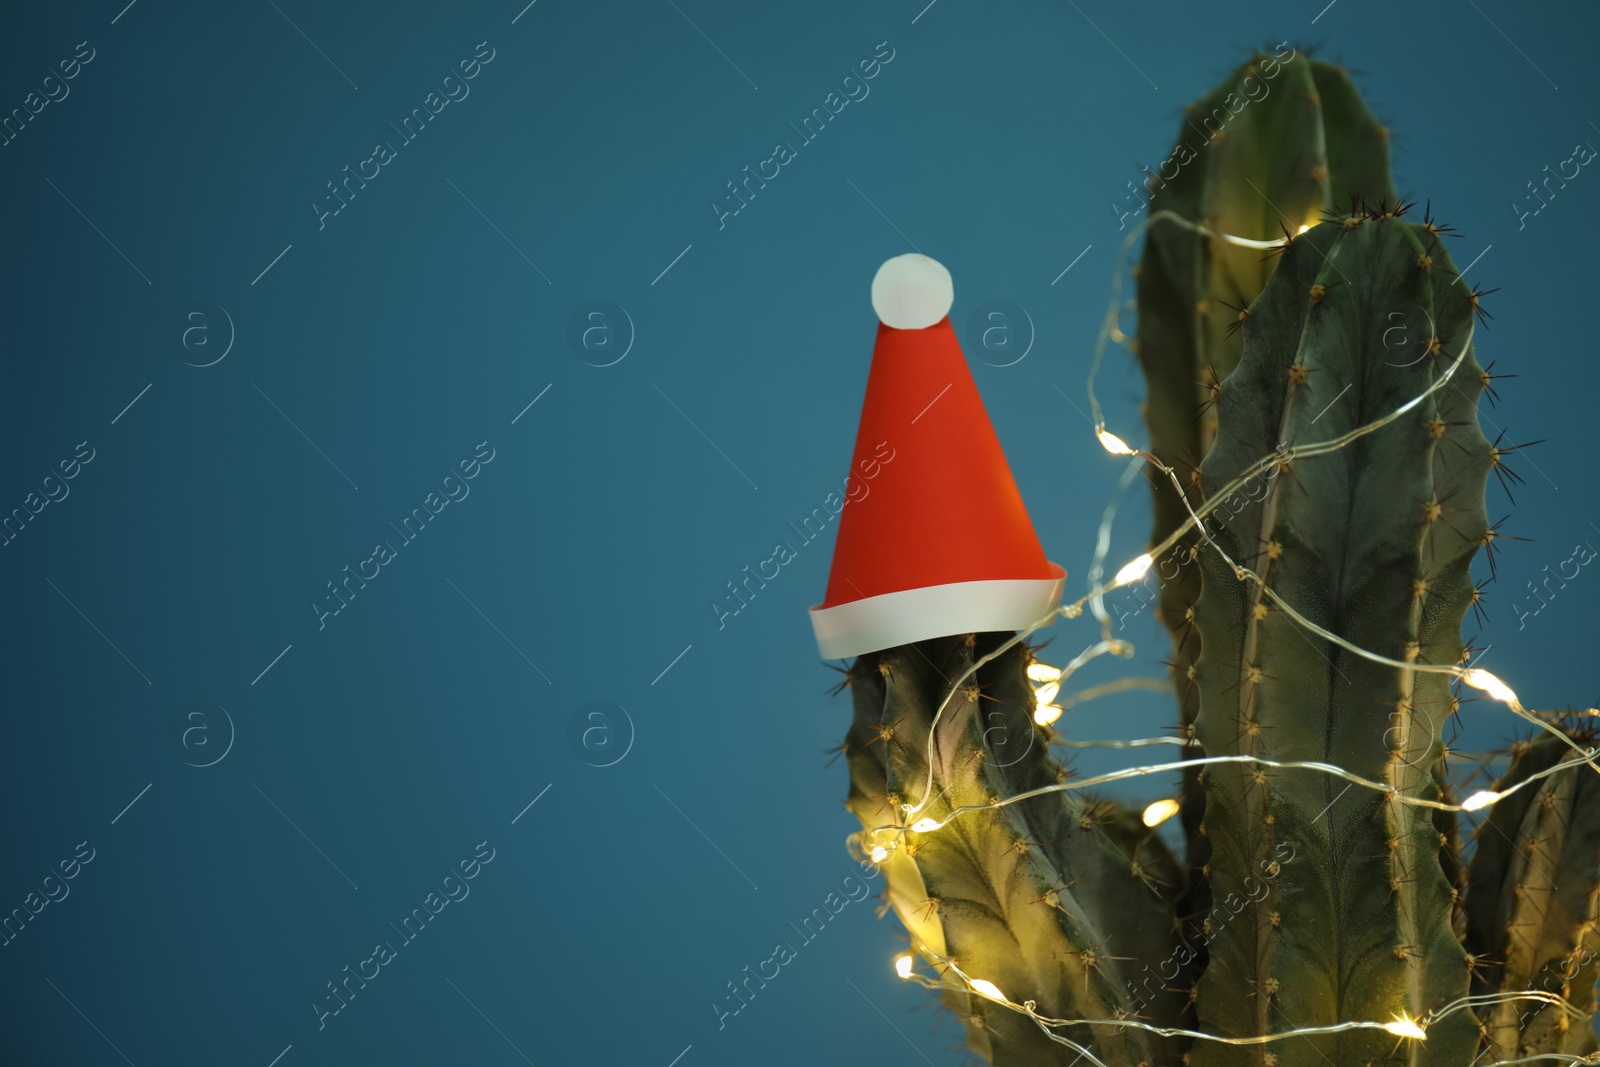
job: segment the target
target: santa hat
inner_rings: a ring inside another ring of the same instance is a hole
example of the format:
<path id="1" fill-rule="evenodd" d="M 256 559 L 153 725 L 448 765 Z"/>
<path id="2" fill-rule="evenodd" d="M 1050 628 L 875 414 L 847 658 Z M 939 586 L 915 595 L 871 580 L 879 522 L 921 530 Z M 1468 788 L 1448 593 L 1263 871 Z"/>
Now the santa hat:
<path id="1" fill-rule="evenodd" d="M 1066 571 L 1046 559 L 947 315 L 954 298 L 949 271 L 927 256 L 907 253 L 884 262 L 872 282 L 871 296 L 880 321 L 826 597 L 810 614 L 822 657 L 843 658 L 940 636 L 1023 629 L 1047 617 L 1058 606 Z"/>

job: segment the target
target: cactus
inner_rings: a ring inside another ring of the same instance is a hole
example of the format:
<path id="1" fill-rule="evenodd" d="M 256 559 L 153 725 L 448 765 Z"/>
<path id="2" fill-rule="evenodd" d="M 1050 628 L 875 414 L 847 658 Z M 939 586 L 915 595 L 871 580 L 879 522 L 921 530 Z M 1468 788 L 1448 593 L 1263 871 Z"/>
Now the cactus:
<path id="1" fill-rule="evenodd" d="M 1265 241 L 1317 221 L 1323 211 L 1357 201 L 1395 200 L 1388 169 L 1388 133 L 1368 109 L 1341 67 L 1279 48 L 1276 54 L 1257 53 L 1207 96 L 1187 107 L 1174 150 L 1146 180 L 1151 220 L 1137 277 L 1138 340 L 1134 346 L 1149 383 L 1145 409 L 1150 451 L 1164 464 L 1186 472 L 1186 490 L 1195 491 L 1199 467 L 1218 429 L 1215 402 L 1220 386 L 1238 364 L 1242 343 L 1241 316 L 1260 293 L 1277 262 L 1254 248 L 1236 246 L 1169 219 L 1169 213 L 1218 233 Z M 1190 534 L 1157 560 L 1159 613 L 1173 635 L 1181 730 L 1192 731 L 1199 696 L 1185 680 L 1200 652 L 1200 637 L 1191 614 L 1200 593 L 1200 577 L 1191 563 L 1198 539 Z M 1198 497 L 1185 500 L 1166 478 L 1152 478 L 1153 543 L 1161 543 L 1183 524 Z M 1185 783 L 1184 819 L 1193 861 L 1204 864 L 1203 841 L 1196 837 L 1199 816 L 1197 784 L 1191 775 Z M 1203 898 L 1189 905 L 1203 911 Z"/>
<path id="2" fill-rule="evenodd" d="M 1088 795 L 1050 751 L 1054 730 L 1035 721 L 1029 646 L 1005 634 L 968 634 L 859 656 L 847 674 L 856 716 L 846 740 L 858 845 L 887 871 L 887 899 L 908 929 L 923 979 L 966 1024 L 969 1047 L 994 1065 L 1097 1064 L 1293 1067 L 1399 1064 L 1447 1067 L 1590 1057 L 1600 1052 L 1591 1023 L 1600 968 L 1600 779 L 1584 720 L 1536 717 L 1545 732 L 1513 747 L 1511 765 L 1481 802 L 1461 802 L 1443 736 L 1461 701 L 1453 688 L 1467 659 L 1460 624 L 1480 595 L 1470 570 L 1479 549 L 1497 547 L 1483 504 L 1487 479 L 1507 455 L 1479 431 L 1476 403 L 1489 380 L 1472 353 L 1480 293 L 1463 284 L 1441 242 L 1448 231 L 1388 200 L 1342 212 L 1277 244 L 1270 274 L 1239 316 L 1239 350 L 1213 397 L 1216 425 L 1183 511 L 1209 501 L 1191 556 L 1161 558 L 1189 575 L 1197 592 L 1184 621 L 1197 637 L 1177 674 L 1191 734 L 1186 853 L 1180 862 L 1130 808 Z M 1192 380 L 1181 360 L 1157 360 L 1145 349 L 1152 417 L 1192 431 L 1193 412 L 1156 414 Z M 1467 862 L 1458 841 L 1457 812 L 1490 805 Z M 1145 288 L 1140 313 L 1180 318 L 1190 306 Z M 1342 87 L 1340 115 L 1366 114 L 1347 84 L 1326 71 L 1322 99 Z M 1168 255 L 1152 235 L 1145 262 Z"/>
<path id="3" fill-rule="evenodd" d="M 979 805 L 1066 780 L 1068 770 L 1049 753 L 1049 730 L 1033 722 L 1034 698 L 1024 672 L 1030 653 L 1018 643 L 963 680 L 977 660 L 999 648 L 1005 635 L 984 634 L 918 643 L 858 657 L 848 675 L 856 715 L 845 745 L 852 775 L 848 806 L 862 820 L 862 850 L 883 849 L 888 898 L 925 955 L 993 984 L 1000 992 L 1034 1000 L 1044 1017 L 1106 1020 L 1152 1010 L 1172 1019 L 1183 999 L 1155 984 L 1133 993 L 1123 966 L 1168 957 L 1175 947 L 1170 918 L 1176 870 L 1165 848 L 1132 811 L 1056 792 L 998 809 L 962 813 L 937 833 L 886 832 L 879 828 L 904 824 L 904 808 L 934 797 L 915 817 L 942 819 L 956 806 Z M 1028 1019 L 958 984 L 945 992 L 946 1005 L 968 1023 L 969 1047 L 997 1065 L 1057 1064 L 1064 1050 Z M 1136 1030 L 1077 1027 L 1062 1035 L 1094 1050 L 1107 1067 L 1172 1062 L 1155 1039 Z M 929 771 L 929 736 L 937 717 Z"/>
<path id="4" fill-rule="evenodd" d="M 1515 1000 L 1497 1005 L 1484 1012 L 1484 1040 L 1496 1060 L 1557 1054 L 1588 1056 L 1600 1049 L 1594 1031 L 1581 1021 L 1594 1012 L 1596 982 L 1600 975 L 1600 819 L 1600 782 L 1585 767 L 1570 767 L 1501 802 L 1479 828 L 1470 877 L 1476 890 L 1467 897 L 1467 946 L 1475 963 L 1474 992 L 1481 994 L 1537 990 L 1565 997 L 1581 1016 L 1576 1021 L 1555 1004 Z M 1556 738 L 1546 737 L 1517 747 L 1517 758 L 1495 789 L 1502 792 L 1555 765 L 1568 751 Z"/>
<path id="5" fill-rule="evenodd" d="M 1370 662 L 1310 632 L 1279 609 L 1285 600 L 1326 629 L 1397 662 L 1455 664 L 1461 657 L 1460 623 L 1474 593 L 1467 566 L 1488 532 L 1483 502 L 1491 451 L 1474 418 L 1481 373 L 1465 347 L 1472 333 L 1473 305 L 1429 228 L 1382 213 L 1322 224 L 1289 244 L 1275 273 L 1249 313 L 1243 358 L 1218 399 L 1221 430 L 1202 466 L 1204 487 L 1218 490 L 1275 452 L 1278 460 L 1234 514 L 1209 530 L 1220 551 L 1201 551 L 1198 741 L 1207 755 L 1236 754 L 1333 763 L 1409 797 L 1437 798 L 1442 726 L 1453 710 L 1447 675 Z M 1203 777 L 1212 893 L 1235 892 L 1284 841 L 1306 860 L 1287 867 L 1254 921 L 1230 924 L 1215 941 L 1197 996 L 1203 1028 L 1229 1035 L 1251 1035 L 1358 1019 L 1421 1018 L 1468 991 L 1466 955 L 1453 931 L 1453 889 L 1439 861 L 1440 836 L 1431 812 L 1364 789 L 1341 799 L 1345 783 L 1324 773 L 1240 764 L 1208 768 Z M 1386 1061 L 1395 1043 L 1389 1034 L 1357 1031 L 1280 1043 L 1278 1063 Z M 1339 437 L 1425 393 L 1424 400 L 1393 422 L 1333 453 L 1296 460 L 1292 445 Z M 1460 1012 L 1429 1031 L 1427 1053 L 1450 1062 L 1476 1043 L 1472 1019 Z M 1219 1045 L 1200 1044 L 1196 1064 L 1233 1062 Z M 1277 597 L 1235 575 L 1235 562 L 1251 565 Z M 1460 357 L 1444 387 L 1427 392 Z"/>

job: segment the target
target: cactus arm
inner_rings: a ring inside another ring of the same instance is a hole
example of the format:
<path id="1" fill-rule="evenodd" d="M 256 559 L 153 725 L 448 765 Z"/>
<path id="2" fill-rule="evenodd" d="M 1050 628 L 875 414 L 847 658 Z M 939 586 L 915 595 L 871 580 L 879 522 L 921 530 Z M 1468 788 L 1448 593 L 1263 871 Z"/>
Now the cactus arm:
<path id="1" fill-rule="evenodd" d="M 1213 896 L 1236 892 L 1286 845 L 1294 855 L 1261 904 L 1220 931 L 1198 993 L 1201 1023 L 1225 1035 L 1255 1035 L 1347 1021 L 1421 1017 L 1466 992 L 1467 962 L 1452 929 L 1452 888 L 1440 864 L 1438 831 L 1429 813 L 1306 771 L 1271 772 L 1231 765 L 1209 768 L 1205 776 Z M 1471 585 L 1465 572 L 1486 528 L 1481 503 L 1489 451 L 1471 411 L 1477 390 L 1477 366 L 1467 353 L 1452 379 L 1390 425 L 1336 452 L 1298 462 L 1286 458 L 1232 516 L 1213 521 L 1210 534 L 1230 558 L 1254 569 L 1276 593 L 1314 621 L 1356 645 L 1404 662 L 1454 662 Z M 1431 233 L 1387 215 L 1323 225 L 1294 240 L 1250 315 L 1241 365 L 1221 389 L 1222 430 L 1202 468 L 1206 486 L 1219 487 L 1283 446 L 1333 438 L 1400 407 L 1434 383 L 1470 336 L 1471 306 Z M 1201 632 L 1199 737 L 1208 755 L 1231 753 L 1332 762 L 1410 796 L 1436 797 L 1441 725 L 1450 708 L 1445 676 L 1373 663 L 1303 630 L 1209 547 L 1201 553 L 1205 587 L 1195 614 Z M 1398 1049 L 1387 1035 L 1364 1030 L 1277 1043 L 1277 1063 L 1422 1062 L 1471 1048 L 1472 1022 L 1458 1014 L 1430 1028 L 1426 1051 Z M 1229 1062 L 1214 1046 L 1199 1042 L 1195 1063 Z M 1385 331 L 1398 321 L 1411 332 L 1386 337 Z"/>
<path id="2" fill-rule="evenodd" d="M 1142 1013 L 1173 1018 L 1181 1008 L 1156 983 L 1140 997 L 1122 972 L 1125 965 L 1171 954 L 1172 904 L 1156 882 L 1173 864 L 1148 838 L 1127 849 L 1126 822 L 1067 793 L 1049 793 L 993 810 L 964 812 L 933 833 L 906 832 L 883 866 L 888 876 L 888 898 L 927 958 L 952 960 L 967 977 L 991 982 L 1016 1005 L 1032 999 L 1040 1016 L 1071 1020 L 1111 1020 Z M 894 835 L 865 833 L 904 819 L 897 808 L 922 801 L 931 778 L 931 798 L 914 816 L 943 819 L 955 806 L 982 804 L 1061 781 L 1067 773 L 1048 751 L 1048 733 L 1032 723 L 1033 696 L 1024 674 L 1030 652 L 1021 644 L 998 656 L 958 689 L 938 718 L 929 752 L 930 729 L 951 683 L 1002 641 L 1003 634 L 922 642 L 860 657 L 850 672 L 856 715 L 847 741 L 852 777 L 849 805 L 862 821 L 864 849 Z M 999 1067 L 1057 1064 L 1068 1051 L 1022 1013 L 978 994 L 946 969 L 945 1001 L 967 1025 L 969 1047 Z M 1171 1062 L 1161 1038 L 1127 1026 L 1068 1026 L 1058 1033 L 1092 1049 L 1108 1067 Z"/>
<path id="3" fill-rule="evenodd" d="M 1387 130 L 1373 117 L 1341 67 L 1302 56 L 1277 65 L 1271 79 L 1263 73 L 1272 60 L 1260 53 L 1205 98 L 1188 107 L 1173 153 L 1149 180 L 1151 217 L 1168 212 L 1222 233 L 1265 241 L 1309 223 L 1350 199 L 1392 201 L 1395 194 L 1388 175 Z M 1216 435 L 1213 391 L 1236 367 L 1243 344 L 1237 317 L 1223 302 L 1244 310 L 1259 295 L 1276 264 L 1255 249 L 1236 247 L 1179 224 L 1157 219 L 1151 225 L 1138 275 L 1139 355 L 1150 388 L 1146 416 L 1153 451 L 1164 463 L 1197 466 Z M 1186 518 L 1180 501 L 1163 502 L 1171 487 L 1162 481 L 1155 486 L 1158 509 L 1153 541 L 1162 540 Z M 1191 597 L 1168 614 L 1169 626 L 1179 627 Z"/>
<path id="4" fill-rule="evenodd" d="M 1334 64 L 1311 60 L 1309 66 L 1315 102 L 1319 106 L 1326 170 L 1325 208 L 1340 209 L 1353 203 L 1396 200 L 1389 174 L 1389 130 L 1377 120 L 1343 68 Z"/>
<path id="5" fill-rule="evenodd" d="M 1473 886 L 1468 896 L 1468 948 L 1480 959 L 1475 992 L 1513 994 L 1531 990 L 1566 998 L 1572 1013 L 1553 1003 L 1516 998 L 1490 1007 L 1482 1013 L 1484 1038 L 1496 1060 L 1564 1053 L 1584 1057 L 1599 1048 L 1591 1023 L 1600 968 L 1600 939 L 1595 932 L 1600 919 L 1600 780 L 1587 767 L 1577 766 L 1560 771 L 1498 803 L 1478 830 L 1478 847 L 1471 866 Z M 1570 750 L 1556 738 L 1544 736 L 1525 748 L 1495 788 L 1502 791 L 1571 757 Z"/>
<path id="6" fill-rule="evenodd" d="M 1145 416 L 1153 454 L 1188 480 L 1191 505 L 1198 504 L 1198 468 L 1216 436 L 1215 395 L 1239 361 L 1243 340 L 1239 315 L 1258 297 L 1276 264 L 1254 249 L 1234 247 L 1157 216 L 1167 211 L 1221 233 L 1268 240 L 1350 200 L 1394 199 L 1388 171 L 1387 130 L 1375 119 L 1341 67 L 1302 55 L 1283 61 L 1259 52 L 1207 96 L 1188 107 L 1172 152 L 1149 183 L 1152 221 L 1138 272 L 1138 356 L 1147 381 Z M 1192 617 L 1202 582 L 1193 556 L 1198 540 L 1190 534 L 1154 562 L 1160 614 L 1174 641 L 1172 671 L 1178 694 L 1180 731 L 1191 733 L 1200 703 L 1193 672 L 1202 645 Z M 1186 503 L 1166 478 L 1152 476 L 1153 543 L 1161 543 L 1188 518 Z M 1199 831 L 1201 812 L 1196 774 L 1185 774 L 1183 816 L 1190 864 L 1198 869 L 1208 862 L 1208 844 Z M 1183 909 L 1194 915 L 1209 909 L 1208 894 L 1196 884 Z"/>

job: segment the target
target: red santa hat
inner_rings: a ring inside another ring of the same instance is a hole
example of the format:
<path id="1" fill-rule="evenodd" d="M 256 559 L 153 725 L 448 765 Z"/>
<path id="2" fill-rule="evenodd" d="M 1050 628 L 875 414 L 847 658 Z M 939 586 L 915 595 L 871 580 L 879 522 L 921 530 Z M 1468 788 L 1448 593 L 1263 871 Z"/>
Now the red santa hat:
<path id="1" fill-rule="evenodd" d="M 852 486 L 859 481 L 866 490 L 843 508 L 825 601 L 809 612 L 822 657 L 837 659 L 940 636 L 1025 628 L 1048 616 L 1059 603 L 1067 572 L 1045 556 L 947 315 L 954 298 L 949 271 L 927 256 L 907 253 L 884 262 L 872 282 L 872 303 L 880 320 L 851 470 Z"/>

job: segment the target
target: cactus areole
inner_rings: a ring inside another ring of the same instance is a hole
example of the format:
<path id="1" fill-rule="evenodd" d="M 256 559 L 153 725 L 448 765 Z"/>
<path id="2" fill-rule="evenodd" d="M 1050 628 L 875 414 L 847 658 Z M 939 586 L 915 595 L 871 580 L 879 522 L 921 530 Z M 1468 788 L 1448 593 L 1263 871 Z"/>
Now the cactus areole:
<path id="1" fill-rule="evenodd" d="M 885 443 L 897 459 L 875 479 L 872 492 L 843 509 L 825 602 L 810 613 L 822 657 L 843 658 L 932 638 L 972 632 L 1022 629 L 1047 618 L 1059 602 L 1066 571 L 1046 559 L 947 315 L 954 298 L 950 275 L 941 264 L 921 254 L 907 254 L 885 261 L 872 282 L 872 302 L 880 320 L 851 471 L 872 472 Z"/>

